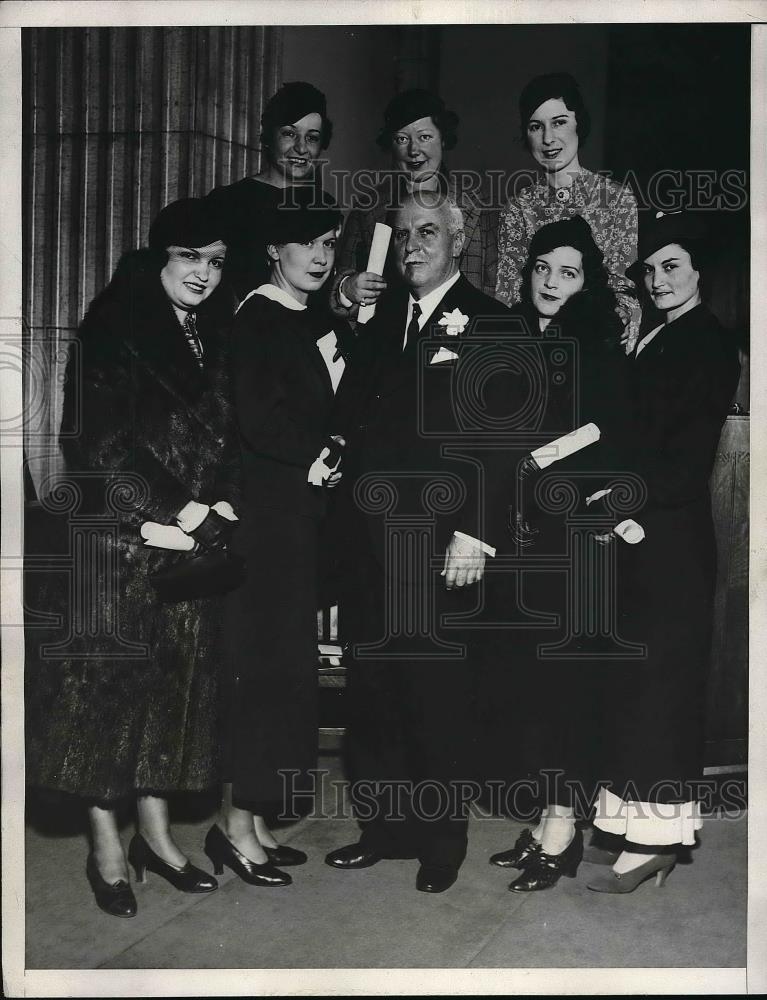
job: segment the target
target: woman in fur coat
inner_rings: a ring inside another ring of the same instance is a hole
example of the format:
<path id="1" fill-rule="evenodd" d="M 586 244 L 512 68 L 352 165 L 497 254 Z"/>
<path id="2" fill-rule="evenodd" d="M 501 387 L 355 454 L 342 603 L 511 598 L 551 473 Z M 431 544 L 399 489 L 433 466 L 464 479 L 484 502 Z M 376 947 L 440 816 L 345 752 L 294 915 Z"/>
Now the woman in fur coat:
<path id="1" fill-rule="evenodd" d="M 202 199 L 185 199 L 163 208 L 150 229 L 149 247 L 124 255 L 109 285 L 91 304 L 80 328 L 67 370 L 62 445 L 69 473 L 45 502 L 50 509 L 67 507 L 68 551 L 76 559 L 73 577 L 51 571 L 30 575 L 30 602 L 35 609 L 58 614 L 60 627 L 30 630 L 27 670 L 27 770 L 31 785 L 77 794 L 87 806 L 93 842 L 85 870 L 99 907 L 114 916 L 129 917 L 137 910 L 115 812 L 118 803 L 136 797 L 139 826 L 127 853 L 140 883 L 148 867 L 184 892 L 210 892 L 218 886 L 214 878 L 193 866 L 174 841 L 169 825 L 167 799 L 170 792 L 203 790 L 217 781 L 216 676 L 220 659 L 220 601 L 215 598 L 160 604 L 149 577 L 178 558 L 178 551 L 222 547 L 234 519 L 223 333 L 228 323 L 228 298 L 220 287 L 226 253 L 217 222 Z"/>

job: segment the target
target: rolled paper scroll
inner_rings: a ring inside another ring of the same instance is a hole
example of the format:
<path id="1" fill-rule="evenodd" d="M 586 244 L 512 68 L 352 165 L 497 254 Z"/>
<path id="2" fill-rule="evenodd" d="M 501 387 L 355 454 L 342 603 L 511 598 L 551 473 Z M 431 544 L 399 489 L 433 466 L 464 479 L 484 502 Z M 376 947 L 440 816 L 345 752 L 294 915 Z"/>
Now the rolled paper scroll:
<path id="1" fill-rule="evenodd" d="M 626 519 L 614 527 L 613 532 L 619 537 L 629 544 L 636 544 L 642 541 L 645 537 L 645 532 L 643 528 L 639 523 L 632 519 Z"/>
<path id="2" fill-rule="evenodd" d="M 589 423 L 531 452 L 538 465 L 542 469 L 598 441 L 600 437 L 600 431 L 597 425 L 593 423 Z"/>
<path id="3" fill-rule="evenodd" d="M 146 546 L 176 551 L 191 551 L 195 545 L 195 540 L 177 526 L 148 521 L 141 524 L 140 533 Z"/>
<path id="4" fill-rule="evenodd" d="M 370 250 L 366 271 L 382 276 L 384 270 L 392 229 L 389 225 L 381 223 L 376 223 Z M 366 324 L 375 314 L 375 305 L 360 306 L 357 319 L 358 323 Z"/>
<path id="5" fill-rule="evenodd" d="M 602 489 L 597 491 L 588 497 L 586 499 L 586 505 L 589 506 L 593 503 L 603 498 L 608 495 L 612 492 L 612 487 L 607 489 Z"/>

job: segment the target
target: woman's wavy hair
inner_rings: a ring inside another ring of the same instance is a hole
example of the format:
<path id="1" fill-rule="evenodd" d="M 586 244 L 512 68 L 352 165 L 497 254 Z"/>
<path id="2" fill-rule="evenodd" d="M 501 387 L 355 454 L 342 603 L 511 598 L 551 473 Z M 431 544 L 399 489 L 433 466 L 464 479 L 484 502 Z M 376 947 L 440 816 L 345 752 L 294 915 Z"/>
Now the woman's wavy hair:
<path id="1" fill-rule="evenodd" d="M 584 146 L 591 129 L 591 116 L 576 80 L 568 73 L 557 72 L 545 74 L 534 78 L 526 85 L 521 94 L 519 102 L 521 139 L 526 149 L 531 150 L 527 130 L 529 122 L 537 108 L 550 99 L 560 99 L 575 116 L 579 146 Z"/>
<path id="2" fill-rule="evenodd" d="M 562 327 L 568 335 L 575 335 L 586 350 L 604 347 L 619 348 L 622 325 L 616 311 L 616 297 L 608 283 L 608 274 L 604 264 L 603 254 L 594 241 L 588 223 L 576 216 L 586 228 L 571 241 L 564 237 L 562 242 L 555 240 L 546 242 L 544 231 L 552 226 L 561 227 L 562 223 L 554 223 L 542 228 L 533 238 L 525 265 L 522 270 L 521 302 L 532 309 L 531 279 L 536 259 L 543 253 L 547 253 L 561 246 L 571 246 L 581 252 L 584 275 L 584 287 L 568 299 L 551 322 Z"/>

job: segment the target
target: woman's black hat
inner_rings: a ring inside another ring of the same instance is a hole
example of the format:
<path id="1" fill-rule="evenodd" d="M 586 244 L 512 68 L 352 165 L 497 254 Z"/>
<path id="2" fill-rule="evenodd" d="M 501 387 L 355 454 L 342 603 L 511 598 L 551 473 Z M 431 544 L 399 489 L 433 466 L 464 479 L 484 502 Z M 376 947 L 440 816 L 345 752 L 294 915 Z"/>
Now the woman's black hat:
<path id="1" fill-rule="evenodd" d="M 531 241 L 528 255 L 531 259 L 550 252 L 560 247 L 568 246 L 580 251 L 584 256 L 589 255 L 597 259 L 600 264 L 603 259 L 603 254 L 594 240 L 592 231 L 587 221 L 580 216 L 574 216 L 542 226 L 534 235 Z"/>
<path id="2" fill-rule="evenodd" d="M 209 200 L 201 198 L 187 198 L 170 203 L 161 210 L 151 224 L 148 237 L 148 245 L 155 249 L 165 249 L 171 245 L 192 248 L 206 247 L 218 241 L 224 242 L 224 224 L 219 213 L 213 211 Z"/>
<path id="3" fill-rule="evenodd" d="M 272 244 L 276 245 L 293 242 L 306 242 L 338 227 L 342 220 L 342 214 L 330 197 L 320 189 L 312 187 L 300 187 L 286 188 L 284 200 L 264 217 L 262 230 L 265 245 Z"/>
<path id="4" fill-rule="evenodd" d="M 637 259 L 626 271 L 627 276 L 636 283 L 640 280 L 642 272 L 642 262 L 664 247 L 673 244 L 680 245 L 689 250 L 701 250 L 707 247 L 707 228 L 697 216 L 683 212 L 675 213 L 660 213 L 653 219 L 649 220 L 640 227 Z"/>
<path id="5" fill-rule="evenodd" d="M 385 149 L 388 148 L 393 134 L 407 125 L 424 118 L 431 118 L 439 128 L 444 141 L 446 134 L 453 137 L 459 122 L 458 116 L 446 108 L 444 101 L 437 95 L 427 90 L 419 88 L 411 88 L 396 95 L 389 103 L 384 112 L 384 123 L 377 138 L 378 145 Z M 455 145 L 454 137 L 450 144 Z"/>

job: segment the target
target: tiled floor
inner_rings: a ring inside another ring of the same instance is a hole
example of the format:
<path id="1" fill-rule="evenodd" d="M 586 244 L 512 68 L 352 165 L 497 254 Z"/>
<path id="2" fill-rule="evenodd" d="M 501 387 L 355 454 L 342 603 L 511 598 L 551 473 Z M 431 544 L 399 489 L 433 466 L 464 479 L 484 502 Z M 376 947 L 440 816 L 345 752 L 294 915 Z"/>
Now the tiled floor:
<path id="1" fill-rule="evenodd" d="M 512 843 L 521 826 L 501 819 L 477 817 L 471 823 L 469 853 L 455 887 L 434 897 L 414 890 L 417 861 L 386 861 L 360 872 L 337 872 L 322 863 L 327 850 L 357 839 L 352 819 L 307 818 L 281 831 L 282 840 L 308 851 L 308 865 L 292 870 L 294 885 L 280 889 L 250 888 L 227 870 L 218 891 L 208 896 L 183 896 L 150 872 L 147 883 L 135 887 L 140 913 L 130 921 L 109 918 L 96 908 L 83 873 L 87 845 L 81 831 L 29 824 L 27 839 L 27 969 L 53 969 L 474 968 L 534 968 L 741 967 L 746 962 L 746 818 L 742 817 L 706 820 L 692 864 L 678 865 L 662 890 L 649 881 L 629 896 L 596 895 L 585 888 L 592 866 L 582 865 L 575 880 L 563 879 L 552 891 L 518 896 L 505 891 L 510 876 L 487 863 L 490 854 Z M 204 806 L 176 826 L 179 841 L 195 863 L 210 870 L 201 846 L 212 815 Z"/>

